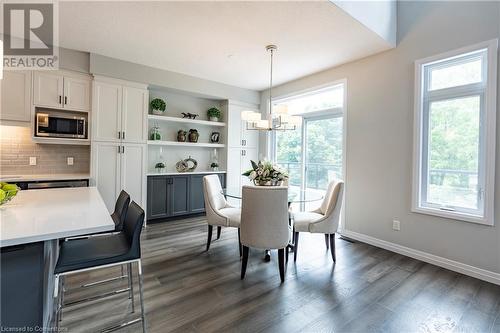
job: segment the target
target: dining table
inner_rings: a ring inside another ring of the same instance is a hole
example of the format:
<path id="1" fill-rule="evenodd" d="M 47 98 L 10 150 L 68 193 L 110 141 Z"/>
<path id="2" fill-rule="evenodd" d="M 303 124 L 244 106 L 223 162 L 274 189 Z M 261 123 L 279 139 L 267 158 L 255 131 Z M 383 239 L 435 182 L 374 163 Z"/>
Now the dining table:
<path id="1" fill-rule="evenodd" d="M 311 189 L 307 189 L 303 190 L 296 187 L 289 187 L 288 192 L 288 207 L 291 208 L 292 204 L 298 204 L 301 206 L 300 209 L 302 209 L 304 204 L 320 201 L 324 198 L 324 193 L 317 190 Z M 242 187 L 227 187 L 222 190 L 222 194 L 227 198 L 242 200 Z M 270 250 L 265 250 L 264 261 L 269 262 L 271 257 L 270 254 Z M 289 208 L 289 225 L 292 226 L 293 214 L 292 210 Z M 288 250 L 294 250 L 293 237 L 289 237 L 292 239 L 288 247 Z"/>

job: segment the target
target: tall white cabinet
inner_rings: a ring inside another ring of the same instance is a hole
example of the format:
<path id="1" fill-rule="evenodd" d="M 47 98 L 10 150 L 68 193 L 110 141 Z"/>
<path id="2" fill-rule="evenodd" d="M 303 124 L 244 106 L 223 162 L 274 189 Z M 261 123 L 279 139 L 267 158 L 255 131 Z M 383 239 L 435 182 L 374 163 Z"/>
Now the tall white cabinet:
<path id="1" fill-rule="evenodd" d="M 92 173 L 93 179 L 111 213 L 114 209 L 115 202 L 122 189 L 128 192 L 133 200 L 146 209 L 146 173 L 147 149 L 146 145 L 147 133 L 147 115 L 149 94 L 146 85 L 142 84 L 96 76 L 93 83 L 92 158 Z"/>
<path id="2" fill-rule="evenodd" d="M 230 188 L 241 188 L 242 185 L 250 184 L 249 180 L 240 174 L 251 168 L 250 160 L 258 161 L 259 131 L 246 129 L 246 122 L 241 119 L 241 113 L 244 111 L 253 111 L 260 112 L 258 106 L 229 100 L 225 105 L 225 114 L 227 114 L 227 136 L 228 140 L 227 159 L 227 186 Z"/>

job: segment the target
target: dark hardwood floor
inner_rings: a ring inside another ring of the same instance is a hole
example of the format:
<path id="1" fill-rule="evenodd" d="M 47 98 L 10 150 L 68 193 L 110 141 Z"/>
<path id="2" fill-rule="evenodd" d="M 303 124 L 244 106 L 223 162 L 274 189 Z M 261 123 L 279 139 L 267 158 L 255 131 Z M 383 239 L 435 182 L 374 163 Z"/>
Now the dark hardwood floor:
<path id="1" fill-rule="evenodd" d="M 142 235 L 145 305 L 149 332 L 387 332 L 500 332 L 500 286 L 485 282 L 362 243 L 354 243 L 337 239 L 337 264 L 333 265 L 330 254 L 326 249 L 323 235 L 301 234 L 300 250 L 296 264 L 291 255 L 287 267 L 285 284 L 280 283 L 276 252 L 270 263 L 262 262 L 262 251 L 251 250 L 245 281 L 241 281 L 236 229 L 223 229 L 221 239 L 213 241 L 209 252 L 205 252 L 207 227 L 203 217 L 149 225 Z M 71 332 L 94 332 L 119 321 L 135 317 L 130 312 L 130 303 L 125 293 L 113 297 L 71 306 L 65 309 L 61 327 Z M 85 282 L 119 274 L 119 269 L 108 269 L 72 276 L 67 279 L 67 289 L 74 288 Z M 109 283 L 98 287 L 70 290 L 65 294 L 68 302 L 86 296 L 98 294 L 126 284 L 124 280 L 120 283 Z M 135 274 L 136 316 L 140 311 L 137 278 Z M 125 332 L 140 332 L 140 323 L 121 330 Z"/>

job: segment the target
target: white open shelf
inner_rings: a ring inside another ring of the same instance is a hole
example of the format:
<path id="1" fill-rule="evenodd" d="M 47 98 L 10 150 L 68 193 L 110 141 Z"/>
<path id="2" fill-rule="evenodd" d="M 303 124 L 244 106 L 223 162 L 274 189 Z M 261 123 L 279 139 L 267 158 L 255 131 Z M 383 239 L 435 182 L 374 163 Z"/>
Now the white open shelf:
<path id="1" fill-rule="evenodd" d="M 156 115 L 148 115 L 148 120 L 162 121 L 169 122 L 175 122 L 179 123 L 192 124 L 208 126 L 222 127 L 226 126 L 226 123 L 222 122 L 218 122 L 203 120 L 190 119 L 177 117 L 164 116 Z"/>
<path id="2" fill-rule="evenodd" d="M 148 140 L 148 145 L 165 146 L 179 146 L 200 147 L 217 148 L 221 148 L 225 147 L 225 144 L 213 143 L 205 143 L 195 142 L 197 143 L 189 142 L 165 141 L 161 140 Z"/>

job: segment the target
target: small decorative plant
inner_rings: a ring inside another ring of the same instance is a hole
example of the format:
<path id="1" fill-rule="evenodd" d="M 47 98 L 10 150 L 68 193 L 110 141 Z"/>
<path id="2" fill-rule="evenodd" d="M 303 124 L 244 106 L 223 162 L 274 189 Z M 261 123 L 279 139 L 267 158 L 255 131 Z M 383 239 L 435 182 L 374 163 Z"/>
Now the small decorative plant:
<path id="1" fill-rule="evenodd" d="M 163 171 L 163 168 L 164 170 L 166 166 L 165 165 L 163 162 L 158 162 L 157 164 L 156 162 L 155 169 L 159 172 Z"/>
<path id="2" fill-rule="evenodd" d="M 150 102 L 150 106 L 154 114 L 158 114 L 161 115 L 165 112 L 166 108 L 166 103 L 163 99 L 159 98 L 155 98 Z"/>
<path id="3" fill-rule="evenodd" d="M 257 163 L 251 160 L 252 168 L 241 175 L 248 177 L 256 185 L 278 186 L 288 179 L 288 172 L 275 165 L 274 165 L 269 161 L 264 160 Z"/>
<path id="4" fill-rule="evenodd" d="M 215 162 L 213 162 L 210 164 L 210 168 L 214 171 L 218 171 L 219 167 L 219 164 Z"/>
<path id="5" fill-rule="evenodd" d="M 221 117 L 221 111 L 218 109 L 214 107 L 211 108 L 207 110 L 207 115 L 210 121 L 219 121 L 219 120 Z"/>
<path id="6" fill-rule="evenodd" d="M 4 183 L 6 182 L 1 182 L 0 185 L 0 205 L 2 205 L 13 199 L 17 194 L 19 190 L 20 190 L 18 186 L 14 184 Z"/>

